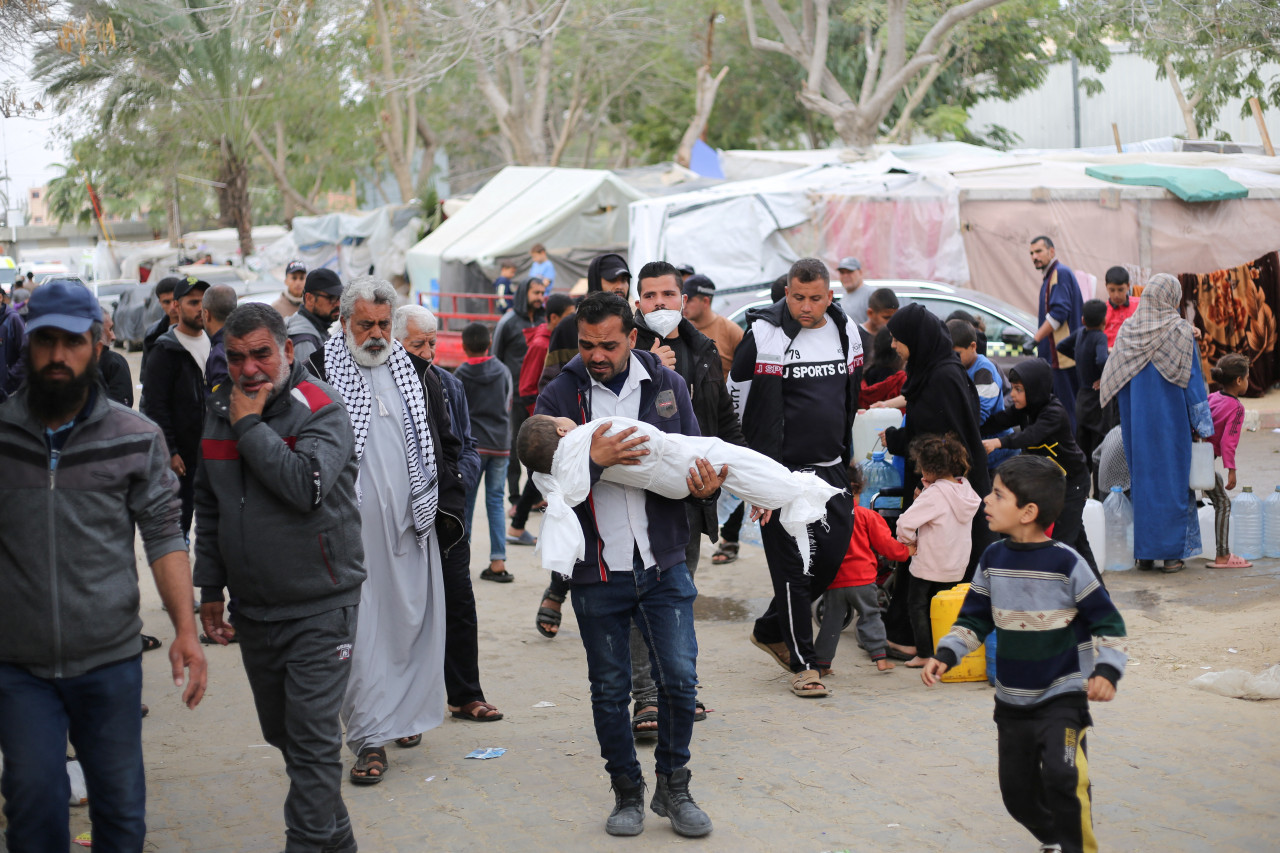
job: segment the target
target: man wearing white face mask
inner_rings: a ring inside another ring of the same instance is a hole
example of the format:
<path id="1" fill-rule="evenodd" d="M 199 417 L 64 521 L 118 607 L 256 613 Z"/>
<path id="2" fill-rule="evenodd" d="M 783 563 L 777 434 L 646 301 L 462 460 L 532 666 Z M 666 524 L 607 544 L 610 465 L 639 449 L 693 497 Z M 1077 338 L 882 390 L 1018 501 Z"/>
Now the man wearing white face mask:
<path id="1" fill-rule="evenodd" d="M 728 394 L 721 360 L 714 342 L 681 315 L 685 304 L 682 275 L 677 267 L 665 262 L 650 262 L 640 269 L 636 287 L 638 297 L 636 301 L 637 349 L 653 350 L 663 360 L 663 364 L 679 374 L 690 391 L 693 409 L 702 435 L 717 437 L 734 444 L 745 446 L 746 442 Z M 632 626 L 633 699 L 635 703 L 634 734 L 638 737 L 657 736 L 657 690 L 651 674 L 647 650 L 639 631 Z M 693 501 L 686 502 L 690 533 L 685 561 L 692 575 L 698 567 L 702 536 L 713 542 L 718 536 L 717 495 L 699 504 Z M 705 719 L 705 710 L 699 701 L 696 720 Z"/>

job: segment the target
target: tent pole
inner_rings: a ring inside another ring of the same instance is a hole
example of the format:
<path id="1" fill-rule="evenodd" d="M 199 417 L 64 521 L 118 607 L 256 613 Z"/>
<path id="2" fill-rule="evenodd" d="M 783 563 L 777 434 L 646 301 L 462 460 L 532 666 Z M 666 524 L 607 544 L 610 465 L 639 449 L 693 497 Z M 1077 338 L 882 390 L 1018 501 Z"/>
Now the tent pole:
<path id="1" fill-rule="evenodd" d="M 1249 103 L 1252 112 L 1258 127 L 1265 153 L 1269 156 L 1274 157 L 1275 153 L 1263 115 L 1258 98 L 1256 96 L 1250 98 Z"/>

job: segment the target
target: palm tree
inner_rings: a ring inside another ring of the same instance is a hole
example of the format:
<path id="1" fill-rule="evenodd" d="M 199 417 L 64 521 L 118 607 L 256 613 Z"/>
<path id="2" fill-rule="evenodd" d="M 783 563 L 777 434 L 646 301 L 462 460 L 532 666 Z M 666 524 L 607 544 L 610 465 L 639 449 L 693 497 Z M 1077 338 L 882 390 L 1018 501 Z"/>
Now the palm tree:
<path id="1" fill-rule="evenodd" d="M 252 217 L 248 183 L 252 135 L 270 108 L 270 95 L 259 90 L 258 83 L 275 56 L 266 40 L 253 32 L 262 23 L 233 4 L 230 8 L 213 0 L 125 0 L 113 3 L 91 0 L 84 11 L 98 20 L 110 20 L 116 36 L 116 46 L 71 55 L 50 42 L 37 52 L 34 74 L 46 84 L 48 94 L 64 101 L 102 99 L 96 113 L 104 130 L 121 123 L 144 132 L 150 126 L 178 123 L 191 139 L 209 148 L 217 165 L 216 187 L 224 223 L 237 229 L 242 257 L 253 254 Z"/>

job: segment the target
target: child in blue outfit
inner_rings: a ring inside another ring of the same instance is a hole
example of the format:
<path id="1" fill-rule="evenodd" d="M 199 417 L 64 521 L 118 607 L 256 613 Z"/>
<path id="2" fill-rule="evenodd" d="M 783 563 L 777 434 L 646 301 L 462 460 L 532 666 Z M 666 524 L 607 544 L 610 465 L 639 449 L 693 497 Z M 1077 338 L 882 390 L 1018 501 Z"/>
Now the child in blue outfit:
<path id="1" fill-rule="evenodd" d="M 1092 793 L 1088 773 L 1086 734 L 1092 723 L 1088 703 L 1111 701 L 1126 664 L 1124 622 L 1095 573 L 1075 550 L 1044 535 L 1063 505 L 1065 482 L 1059 467 L 1046 458 L 1024 454 L 1002 464 L 983 506 L 991 531 L 1008 536 L 985 550 L 956 622 L 922 670 L 922 680 L 929 686 L 967 654 L 977 649 L 993 628 L 997 636 L 997 674 L 994 718 L 997 725 L 999 782 L 1005 807 L 1041 844 L 1040 850 L 1079 853 L 1099 850 L 1092 826 Z"/>

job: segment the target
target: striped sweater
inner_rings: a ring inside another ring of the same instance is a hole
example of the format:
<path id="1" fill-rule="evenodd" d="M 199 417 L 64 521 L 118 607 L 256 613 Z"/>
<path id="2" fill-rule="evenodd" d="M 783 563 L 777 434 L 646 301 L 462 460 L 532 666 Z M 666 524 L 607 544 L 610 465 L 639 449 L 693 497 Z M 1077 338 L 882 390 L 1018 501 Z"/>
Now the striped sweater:
<path id="1" fill-rule="evenodd" d="M 1086 672 L 1118 682 L 1126 663 L 1124 622 L 1100 580 L 1075 550 L 1057 540 L 1025 545 L 1006 540 L 992 544 L 984 552 L 958 618 L 950 633 L 939 642 L 936 657 L 951 667 L 967 653 L 977 649 L 994 627 L 997 637 L 996 706 L 1029 710 L 1076 692 L 1083 702 Z"/>

